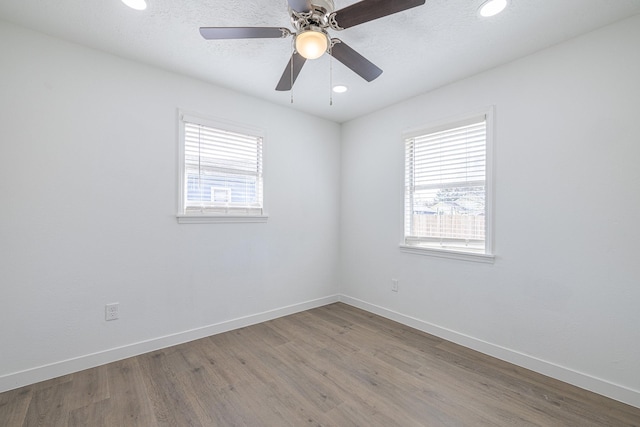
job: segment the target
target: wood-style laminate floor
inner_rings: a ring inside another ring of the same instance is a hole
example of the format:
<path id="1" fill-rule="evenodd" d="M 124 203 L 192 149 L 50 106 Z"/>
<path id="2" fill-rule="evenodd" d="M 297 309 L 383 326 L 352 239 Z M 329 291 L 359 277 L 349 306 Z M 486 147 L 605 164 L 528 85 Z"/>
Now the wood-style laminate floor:
<path id="1" fill-rule="evenodd" d="M 0 426 L 320 426 L 640 426 L 640 410 L 495 359 L 341 303 L 338 303 L 146 354 L 0 394 Z"/>

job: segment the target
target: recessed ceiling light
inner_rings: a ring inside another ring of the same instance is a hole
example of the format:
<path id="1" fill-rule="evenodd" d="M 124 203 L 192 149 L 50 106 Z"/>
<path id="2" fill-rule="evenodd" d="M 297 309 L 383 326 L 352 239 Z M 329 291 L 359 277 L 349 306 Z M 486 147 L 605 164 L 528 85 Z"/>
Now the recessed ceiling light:
<path id="1" fill-rule="evenodd" d="M 343 93 L 347 91 L 348 90 L 347 86 L 341 85 L 337 85 L 333 87 L 333 92 L 338 93 Z"/>
<path id="2" fill-rule="evenodd" d="M 479 14 L 483 17 L 490 17 L 496 15 L 501 12 L 506 8 L 507 4 L 507 0 L 489 0 L 484 2 L 479 9 Z"/>
<path id="3" fill-rule="evenodd" d="M 144 10 L 148 7 L 147 6 L 146 0 L 122 0 L 123 3 L 133 9 L 138 10 Z"/>

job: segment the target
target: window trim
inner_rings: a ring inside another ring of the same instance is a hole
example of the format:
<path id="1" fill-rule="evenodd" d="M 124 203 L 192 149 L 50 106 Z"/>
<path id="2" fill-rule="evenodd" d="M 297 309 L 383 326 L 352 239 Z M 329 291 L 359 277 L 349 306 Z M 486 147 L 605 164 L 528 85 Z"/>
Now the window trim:
<path id="1" fill-rule="evenodd" d="M 266 178 L 266 134 L 264 130 L 216 118 L 212 118 L 178 109 L 178 202 L 176 218 L 179 224 L 231 223 L 267 223 L 268 217 L 266 206 L 265 184 Z M 249 135 L 260 136 L 262 140 L 262 214 L 243 214 L 238 212 L 224 213 L 186 213 L 184 200 L 185 194 L 185 121 L 199 124 L 217 129 Z"/>
<path id="2" fill-rule="evenodd" d="M 491 263 L 495 262 L 494 243 L 494 188 L 495 166 L 494 160 L 495 146 L 495 106 L 491 105 L 469 113 L 440 119 L 426 125 L 404 131 L 401 138 L 402 160 L 402 184 L 401 237 L 399 248 L 401 252 L 434 257 L 485 263 Z M 405 175 L 406 161 L 405 157 L 406 139 L 451 128 L 480 117 L 484 117 L 486 121 L 486 152 L 485 175 L 485 213 L 486 217 L 485 228 L 485 249 L 483 253 L 444 248 L 420 247 L 406 244 L 405 231 Z"/>

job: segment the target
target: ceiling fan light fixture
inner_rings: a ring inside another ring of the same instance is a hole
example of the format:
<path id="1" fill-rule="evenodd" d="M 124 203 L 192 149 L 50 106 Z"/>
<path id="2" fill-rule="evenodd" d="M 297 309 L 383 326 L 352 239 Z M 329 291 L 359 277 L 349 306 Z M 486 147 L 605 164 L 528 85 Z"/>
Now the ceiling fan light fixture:
<path id="1" fill-rule="evenodd" d="M 309 29 L 297 35 L 295 41 L 295 47 L 297 52 L 306 59 L 316 59 L 322 56 L 327 50 L 329 42 L 326 34 L 320 30 Z"/>
<path id="2" fill-rule="evenodd" d="M 348 87 L 344 85 L 337 85 L 332 88 L 333 92 L 338 93 L 344 93 L 348 91 Z"/>
<path id="3" fill-rule="evenodd" d="M 146 0 L 122 0 L 123 3 L 129 7 L 136 10 L 144 10 L 147 8 L 147 4 Z"/>
<path id="4" fill-rule="evenodd" d="M 485 17 L 490 17 L 498 14 L 506 8 L 507 4 L 507 0 L 487 0 L 480 6 L 479 11 L 480 16 Z"/>

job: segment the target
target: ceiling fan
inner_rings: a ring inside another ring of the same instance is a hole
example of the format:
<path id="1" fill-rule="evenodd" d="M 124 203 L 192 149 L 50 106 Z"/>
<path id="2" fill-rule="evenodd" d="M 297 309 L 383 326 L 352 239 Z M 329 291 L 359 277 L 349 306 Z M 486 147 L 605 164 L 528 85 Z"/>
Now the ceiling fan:
<path id="1" fill-rule="evenodd" d="M 340 31 L 363 23 L 425 4 L 425 0 L 363 0 L 334 12 L 334 0 L 288 0 L 289 12 L 294 31 L 280 27 L 200 27 L 200 33 L 207 40 L 259 38 L 286 38 L 293 35 L 295 49 L 276 88 L 279 91 L 287 91 L 291 89 L 307 59 L 317 59 L 326 52 L 367 81 L 374 81 L 383 71 L 339 39 L 329 37 L 328 29 Z"/>

